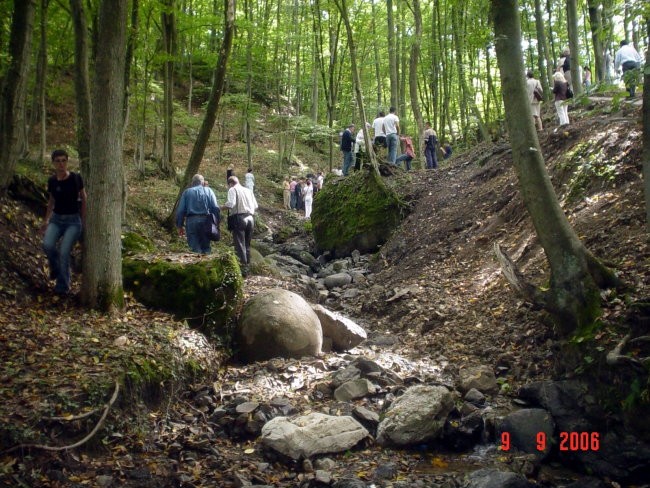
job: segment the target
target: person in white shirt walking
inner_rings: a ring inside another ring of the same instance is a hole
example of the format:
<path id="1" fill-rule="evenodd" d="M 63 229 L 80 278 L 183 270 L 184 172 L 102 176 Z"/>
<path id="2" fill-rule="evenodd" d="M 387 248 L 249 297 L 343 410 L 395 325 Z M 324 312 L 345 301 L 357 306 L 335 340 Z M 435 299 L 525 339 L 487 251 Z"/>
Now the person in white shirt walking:
<path id="1" fill-rule="evenodd" d="M 250 262 L 250 247 L 254 226 L 254 215 L 258 205 L 253 192 L 239 184 L 239 180 L 235 175 L 227 179 L 229 188 L 226 201 L 223 206 L 229 209 L 233 221 L 231 230 L 233 237 L 235 251 L 239 259 L 242 266 L 242 272 L 245 276 L 248 272 L 248 266 Z"/>
<path id="2" fill-rule="evenodd" d="M 310 178 L 307 178 L 306 183 L 303 188 L 302 191 L 305 207 L 305 218 L 309 219 L 312 211 L 313 197 L 314 188 L 312 182 Z"/>
<path id="3" fill-rule="evenodd" d="M 386 135 L 386 139 L 388 150 L 388 160 L 390 164 L 396 165 L 397 151 L 399 143 L 399 119 L 395 113 L 395 107 L 390 107 L 389 114 L 384 117 L 383 128 Z"/>
<path id="4" fill-rule="evenodd" d="M 377 116 L 372 123 L 374 137 L 373 144 L 375 148 L 380 147 L 386 147 L 386 136 L 383 129 L 383 125 L 385 114 L 383 111 L 380 111 Z"/>
<path id="5" fill-rule="evenodd" d="M 622 40 L 620 44 L 620 48 L 615 55 L 615 68 L 617 72 L 622 69 L 622 77 L 629 93 L 629 97 L 632 98 L 635 96 L 635 90 L 638 77 L 638 70 L 641 64 L 642 60 L 641 56 L 632 45 L 631 46 L 627 40 Z"/>
<path id="6" fill-rule="evenodd" d="M 247 174 L 245 176 L 245 181 L 244 186 L 253 192 L 254 192 L 255 179 L 252 168 L 248 168 Z"/>

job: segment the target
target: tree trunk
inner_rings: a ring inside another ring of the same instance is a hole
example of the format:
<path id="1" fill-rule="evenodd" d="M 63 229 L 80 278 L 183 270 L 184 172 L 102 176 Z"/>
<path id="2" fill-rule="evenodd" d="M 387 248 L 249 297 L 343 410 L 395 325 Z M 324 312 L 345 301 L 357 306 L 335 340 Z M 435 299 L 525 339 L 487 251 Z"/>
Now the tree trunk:
<path id="1" fill-rule="evenodd" d="M 650 44 L 648 44 L 645 55 L 646 63 L 643 73 L 643 185 L 645 196 L 645 207 L 646 225 L 650 233 L 650 63 L 646 62 L 650 59 Z M 647 36 L 650 36 L 650 19 L 646 15 L 645 23 Z"/>
<path id="2" fill-rule="evenodd" d="M 88 199 L 85 232 L 85 247 L 83 268 L 82 301 L 88 306 L 109 312 L 124 307 L 121 260 L 122 203 L 124 179 L 123 175 L 122 148 L 125 65 L 126 56 L 128 0 L 103 0 L 99 6 L 98 40 L 102 48 L 97 51 L 93 91 L 92 106 L 89 172 L 87 178 Z"/>
<path id="3" fill-rule="evenodd" d="M 605 73 L 604 52 L 602 32 L 601 14 L 600 11 L 601 2 L 597 0 L 587 0 L 590 25 L 594 55 L 594 71 L 596 80 L 600 82 L 605 81 Z"/>
<path id="4" fill-rule="evenodd" d="M 17 161 L 20 157 L 23 146 L 25 106 L 28 80 L 35 11 L 35 0 L 15 0 L 14 5 L 14 11 L 12 19 L 9 55 L 11 60 L 2 88 L 2 102 L 0 106 L 0 194 L 5 192 L 12 179 Z"/>
<path id="5" fill-rule="evenodd" d="M 204 118 L 198 134 L 180 186 L 174 209 L 168 219 L 169 227 L 173 226 L 176 208 L 181 195 L 184 190 L 189 184 L 193 175 L 197 173 L 200 167 L 210 135 L 216 120 L 220 100 L 224 90 L 227 67 L 231 51 L 235 27 L 235 0 L 224 0 L 225 22 L 224 33 L 217 63 L 213 72 L 213 78 L 211 90 Z"/>
<path id="6" fill-rule="evenodd" d="M 537 37 L 538 55 L 538 76 L 540 79 L 545 99 L 550 100 L 551 88 L 550 90 L 549 82 L 552 78 L 553 71 L 553 64 L 549 55 L 544 25 L 544 18 L 542 14 L 541 0 L 534 0 L 535 8 L 535 20 Z"/>
<path id="7" fill-rule="evenodd" d="M 394 32 L 395 32 L 393 9 L 393 0 L 387 0 L 387 12 L 388 44 L 389 71 L 390 79 L 390 106 L 397 108 L 399 100 L 398 95 L 398 76 L 397 63 L 396 44 Z"/>
<path id="8" fill-rule="evenodd" d="M 419 0 L 413 0 L 412 3 L 415 27 L 415 35 L 412 41 L 409 66 L 409 86 L 411 102 L 411 106 L 416 124 L 417 128 L 415 140 L 421 161 L 424 161 L 423 146 L 420 142 L 420 138 L 424 131 L 424 123 L 419 103 L 418 80 L 418 65 L 420 54 L 420 50 L 422 34 L 422 18 Z"/>
<path id="9" fill-rule="evenodd" d="M 600 311 L 600 297 L 598 287 L 615 284 L 615 276 L 588 252 L 571 227 L 559 203 L 546 170 L 530 110 L 524 79 L 521 75 L 524 71 L 518 6 L 516 0 L 492 0 L 492 14 L 494 22 L 497 58 L 501 75 L 503 99 L 506 111 L 506 121 L 512 147 L 514 166 L 518 177 L 521 194 L 549 263 L 551 271 L 550 288 L 547 293 L 537 289 L 529 299 L 536 301 L 554 314 L 558 319 L 558 326 L 565 335 L 594 322 Z"/>
<path id="10" fill-rule="evenodd" d="M 86 16 L 81 0 L 70 0 L 71 11 L 74 28 L 75 44 L 75 70 L 74 74 L 75 92 L 75 98 L 77 118 L 76 136 L 77 140 L 77 147 L 80 163 L 81 173 L 87 175 L 88 171 L 90 148 L 91 103 L 90 94 L 88 38 Z"/>
<path id="11" fill-rule="evenodd" d="M 570 57 L 570 62 L 571 82 L 572 88 L 576 96 L 580 95 L 583 91 L 582 84 L 582 78 L 579 48 L 579 34 L 577 8 L 577 0 L 567 0 L 567 20 L 569 39 L 569 47 L 571 52 Z"/>
<path id="12" fill-rule="evenodd" d="M 375 72 L 377 96 L 376 103 L 378 111 L 382 105 L 383 99 L 383 84 L 381 72 L 379 50 L 377 43 L 373 43 L 373 52 L 375 67 Z M 374 0 L 371 4 L 371 31 L 372 39 L 377 39 L 376 18 L 376 6 Z"/>
<path id="13" fill-rule="evenodd" d="M 174 9 L 175 0 L 165 0 L 161 16 L 162 32 L 162 39 L 165 55 L 163 85 L 164 83 L 163 118 L 164 122 L 163 149 L 163 155 L 161 161 L 161 169 L 165 175 L 172 175 L 174 171 L 173 166 L 173 126 L 174 60 L 176 49 L 176 25 Z"/>
<path id="14" fill-rule="evenodd" d="M 35 98 L 38 102 L 33 104 L 34 108 L 32 119 L 35 123 L 37 112 L 40 122 L 40 138 L 39 159 L 45 161 L 47 157 L 47 121 L 46 98 L 47 62 L 47 24 L 49 0 L 41 0 L 40 39 L 37 67 Z"/>
<path id="15" fill-rule="evenodd" d="M 361 82 L 358 69 L 356 55 L 356 49 L 347 10 L 346 0 L 334 0 L 338 8 L 344 23 L 347 34 L 354 88 L 357 103 L 363 131 L 365 144 L 373 171 L 377 181 L 382 188 L 386 188 L 385 184 L 380 176 L 378 166 L 367 127 L 367 123 L 364 106 L 363 97 L 361 90 Z"/>

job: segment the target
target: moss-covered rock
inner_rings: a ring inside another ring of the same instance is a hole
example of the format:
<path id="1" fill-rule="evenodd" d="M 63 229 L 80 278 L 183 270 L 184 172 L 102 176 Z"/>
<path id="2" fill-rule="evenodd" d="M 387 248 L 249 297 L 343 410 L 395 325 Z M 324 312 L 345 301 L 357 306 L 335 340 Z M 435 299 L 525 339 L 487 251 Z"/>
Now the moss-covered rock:
<path id="1" fill-rule="evenodd" d="M 151 240 L 141 235 L 131 231 L 122 234 L 121 239 L 123 253 L 127 254 L 140 253 L 144 252 L 147 253 L 155 252 L 155 245 Z"/>
<path id="2" fill-rule="evenodd" d="M 209 335 L 224 333 L 238 310 L 242 297 L 242 277 L 236 256 L 232 250 L 223 246 L 218 246 L 215 252 L 207 256 L 193 255 L 140 255 L 123 258 L 123 277 L 125 289 L 131 291 L 137 299 L 145 305 L 172 313 L 177 319 L 185 319 L 193 326 L 201 329 Z"/>
<path id="3" fill-rule="evenodd" d="M 398 195 L 381 182 L 380 177 L 372 174 L 372 170 L 355 172 L 344 178 L 329 178 L 315 199 L 311 217 L 314 239 L 319 250 L 332 252 L 337 256 L 349 255 L 355 248 L 363 253 L 375 252 L 378 246 L 385 243 L 402 218 L 404 207 L 400 202 Z"/>

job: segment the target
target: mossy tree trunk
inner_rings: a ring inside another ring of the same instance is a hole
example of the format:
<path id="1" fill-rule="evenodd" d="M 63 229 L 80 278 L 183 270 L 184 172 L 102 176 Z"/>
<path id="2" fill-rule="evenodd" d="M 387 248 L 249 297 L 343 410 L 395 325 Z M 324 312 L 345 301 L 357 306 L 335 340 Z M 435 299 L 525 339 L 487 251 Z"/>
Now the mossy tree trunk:
<path id="1" fill-rule="evenodd" d="M 506 113 L 506 120 L 512 148 L 514 164 L 522 196 L 549 263 L 551 271 L 550 288 L 546 293 L 531 287 L 529 298 L 543 306 L 558 318 L 560 329 L 568 335 L 577 328 L 592 323 L 600 312 L 600 300 L 599 287 L 609 286 L 617 283 L 615 276 L 596 259 L 584 246 L 571 227 L 559 203 L 546 170 L 533 122 L 525 86 L 519 14 L 517 0 L 492 0 L 491 4 L 494 23 L 497 57 L 501 75 L 503 97 Z"/>
<path id="2" fill-rule="evenodd" d="M 83 268 L 82 300 L 88 306 L 109 312 L 124 307 L 122 282 L 121 259 L 122 204 L 124 180 L 124 169 L 122 161 L 123 107 L 125 93 L 124 76 L 126 54 L 127 16 L 128 0 L 103 0 L 99 8 L 98 40 L 102 48 L 97 51 L 92 101 L 92 106 L 89 171 L 87 177 L 88 198 L 85 235 L 85 248 Z"/>
<path id="3" fill-rule="evenodd" d="M 12 179 L 16 164 L 23 150 L 25 140 L 23 141 L 25 104 L 28 82 L 29 69 L 31 65 L 30 60 L 36 2 L 32 0 L 22 0 L 14 2 L 9 49 L 10 64 L 3 83 L 0 84 L 2 99 L 0 106 L 0 193 L 5 192 Z"/>

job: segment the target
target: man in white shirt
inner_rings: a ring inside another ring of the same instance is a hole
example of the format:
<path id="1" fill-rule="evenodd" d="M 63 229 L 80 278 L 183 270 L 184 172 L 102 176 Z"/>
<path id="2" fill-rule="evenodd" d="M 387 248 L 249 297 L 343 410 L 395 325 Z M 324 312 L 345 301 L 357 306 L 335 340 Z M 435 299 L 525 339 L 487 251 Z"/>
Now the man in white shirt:
<path id="1" fill-rule="evenodd" d="M 642 59 L 640 55 L 633 46 L 629 45 L 627 39 L 620 42 L 620 48 L 615 55 L 615 68 L 618 72 L 622 67 L 622 77 L 626 85 L 626 88 L 629 92 L 629 97 L 631 98 L 635 96 L 635 91 L 638 75 L 637 71 L 640 66 Z"/>
<path id="2" fill-rule="evenodd" d="M 374 136 L 373 143 L 374 147 L 386 147 L 386 136 L 383 129 L 383 125 L 385 114 L 383 111 L 380 111 L 377 117 L 373 120 L 372 124 Z"/>
<path id="3" fill-rule="evenodd" d="M 388 150 L 388 161 L 392 164 L 396 165 L 397 151 L 399 143 L 399 118 L 395 115 L 396 107 L 390 107 L 389 114 L 384 117 L 383 128 L 384 132 L 386 135 L 386 139 Z"/>
<path id="4" fill-rule="evenodd" d="M 242 266 L 242 273 L 245 277 L 248 271 L 248 265 L 250 262 L 250 245 L 252 237 L 254 225 L 254 214 L 258 207 L 257 201 L 254 196 L 253 192 L 239 184 L 239 179 L 235 176 L 228 177 L 228 184 L 229 188 L 226 201 L 223 206 L 229 209 L 228 224 L 233 236 L 234 248 Z"/>
<path id="5" fill-rule="evenodd" d="M 245 181 L 244 186 L 253 192 L 254 192 L 255 179 L 252 168 L 248 168 L 247 174 L 245 176 Z"/>

